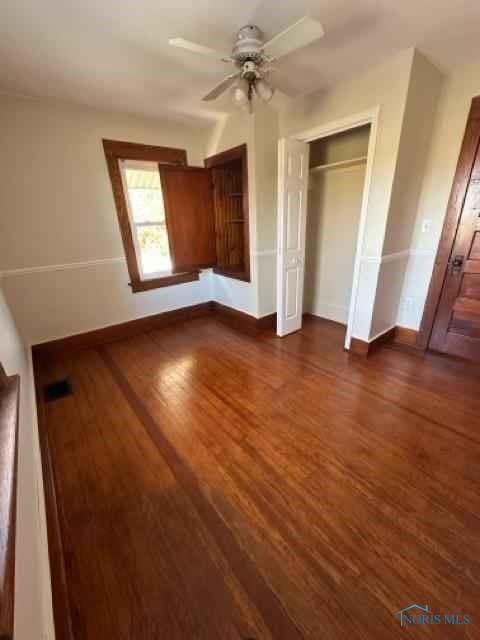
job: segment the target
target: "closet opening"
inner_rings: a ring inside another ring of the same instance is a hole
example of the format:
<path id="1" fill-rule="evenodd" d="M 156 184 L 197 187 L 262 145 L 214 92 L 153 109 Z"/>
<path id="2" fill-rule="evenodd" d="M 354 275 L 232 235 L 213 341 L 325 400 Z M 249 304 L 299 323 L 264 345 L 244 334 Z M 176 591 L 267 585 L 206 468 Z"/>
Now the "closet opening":
<path id="1" fill-rule="evenodd" d="M 346 333 L 348 323 L 363 197 L 371 126 L 366 124 L 309 142 L 309 167 L 306 224 L 305 259 L 303 314 L 343 325 Z"/>
<path id="2" fill-rule="evenodd" d="M 365 314 L 360 307 L 360 276 L 375 151 L 379 106 L 279 139 L 278 151 L 277 284 L 277 335 L 282 337 L 301 329 L 304 313 L 346 325 L 344 348 L 349 351 L 353 333 L 367 334 Z"/>

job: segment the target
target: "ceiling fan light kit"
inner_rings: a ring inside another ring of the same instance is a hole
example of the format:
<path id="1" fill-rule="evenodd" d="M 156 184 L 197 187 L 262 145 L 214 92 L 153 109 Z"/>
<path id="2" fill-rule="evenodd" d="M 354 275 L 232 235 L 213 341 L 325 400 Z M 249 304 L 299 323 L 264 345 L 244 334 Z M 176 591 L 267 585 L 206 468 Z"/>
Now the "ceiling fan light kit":
<path id="1" fill-rule="evenodd" d="M 236 105 L 241 107 L 248 103 L 249 97 L 250 86 L 247 80 L 241 77 L 231 89 L 231 94 L 232 100 Z"/>
<path id="2" fill-rule="evenodd" d="M 255 91 L 258 96 L 265 102 L 269 102 L 272 98 L 274 94 L 275 89 L 268 84 L 265 80 L 260 79 L 255 82 Z"/>
<path id="3" fill-rule="evenodd" d="M 200 44 L 194 43 L 182 38 L 170 39 L 168 44 L 199 54 L 217 58 L 222 61 L 232 63 L 237 70 L 225 78 L 210 91 L 202 100 L 206 101 L 214 100 L 231 87 L 231 99 L 238 107 L 247 108 L 251 113 L 253 97 L 256 96 L 266 103 L 272 99 L 276 88 L 272 83 L 265 80 L 265 75 L 274 70 L 271 63 L 309 44 L 322 37 L 324 33 L 322 25 L 316 20 L 306 16 L 272 38 L 265 42 L 262 30 L 255 25 L 247 25 L 239 30 L 230 56 Z"/>

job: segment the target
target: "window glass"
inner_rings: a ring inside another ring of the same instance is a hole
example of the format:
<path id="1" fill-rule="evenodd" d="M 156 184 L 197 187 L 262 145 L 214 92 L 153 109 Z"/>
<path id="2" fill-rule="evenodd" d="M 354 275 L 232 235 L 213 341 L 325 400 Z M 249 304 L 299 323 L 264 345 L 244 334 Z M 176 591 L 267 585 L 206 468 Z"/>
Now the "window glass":
<path id="1" fill-rule="evenodd" d="M 172 267 L 165 218 L 164 205 L 159 173 L 156 165 L 152 164 L 152 168 L 125 168 L 125 177 L 131 220 L 136 241 L 137 252 L 140 259 L 142 272 L 144 276 L 160 273 L 171 272 Z"/>

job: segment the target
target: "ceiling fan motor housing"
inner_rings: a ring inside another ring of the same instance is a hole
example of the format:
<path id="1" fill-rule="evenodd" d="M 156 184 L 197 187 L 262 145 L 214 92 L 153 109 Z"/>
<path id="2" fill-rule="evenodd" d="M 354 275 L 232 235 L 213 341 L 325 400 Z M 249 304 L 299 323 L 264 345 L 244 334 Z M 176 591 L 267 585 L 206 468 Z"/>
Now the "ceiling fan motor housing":
<path id="1" fill-rule="evenodd" d="M 238 64 L 242 65 L 248 61 L 252 61 L 258 64 L 262 63 L 263 55 L 262 51 L 264 43 L 264 36 L 262 31 L 255 25 L 247 25 L 239 30 L 235 44 L 232 51 L 232 56 Z"/>

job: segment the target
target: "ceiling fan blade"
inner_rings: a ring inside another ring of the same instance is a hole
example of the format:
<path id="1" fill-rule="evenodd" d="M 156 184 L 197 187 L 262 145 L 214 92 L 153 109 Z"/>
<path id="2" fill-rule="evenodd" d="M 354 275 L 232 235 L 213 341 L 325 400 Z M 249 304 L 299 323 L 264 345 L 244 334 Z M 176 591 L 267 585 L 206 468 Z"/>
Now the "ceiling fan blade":
<path id="1" fill-rule="evenodd" d="M 215 99 L 219 96 L 228 88 L 234 83 L 237 78 L 241 76 L 241 72 L 236 72 L 231 74 L 225 78 L 217 85 L 207 94 L 203 97 L 203 101 L 210 101 Z"/>
<path id="2" fill-rule="evenodd" d="M 193 53 L 203 55 L 220 60 L 227 62 L 231 62 L 231 57 L 227 54 L 215 50 L 200 44 L 192 42 L 188 40 L 181 38 L 173 38 L 169 40 L 169 44 L 172 46 L 184 49 Z"/>
<path id="3" fill-rule="evenodd" d="M 310 17 L 305 16 L 289 27 L 275 36 L 265 43 L 263 49 L 266 55 L 273 59 L 277 59 L 307 45 L 320 38 L 324 35 L 324 30 L 320 22 Z"/>

